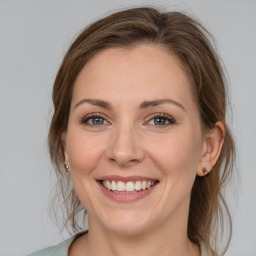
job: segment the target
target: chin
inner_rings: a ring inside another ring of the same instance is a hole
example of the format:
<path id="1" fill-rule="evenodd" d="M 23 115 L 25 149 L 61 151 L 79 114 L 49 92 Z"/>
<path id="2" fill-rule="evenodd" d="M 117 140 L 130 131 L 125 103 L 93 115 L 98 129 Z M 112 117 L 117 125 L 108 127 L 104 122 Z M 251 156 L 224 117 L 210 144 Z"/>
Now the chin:
<path id="1" fill-rule="evenodd" d="M 141 213 L 136 212 L 130 213 L 132 212 L 124 212 L 122 213 L 120 212 L 116 215 L 113 213 L 110 218 L 105 218 L 107 219 L 102 220 L 101 224 L 108 230 L 114 233 L 116 233 L 120 235 L 129 236 L 134 236 L 142 234 L 148 231 L 153 227 L 157 220 L 153 220 L 151 215 L 151 217 L 144 212 L 139 212 Z"/>

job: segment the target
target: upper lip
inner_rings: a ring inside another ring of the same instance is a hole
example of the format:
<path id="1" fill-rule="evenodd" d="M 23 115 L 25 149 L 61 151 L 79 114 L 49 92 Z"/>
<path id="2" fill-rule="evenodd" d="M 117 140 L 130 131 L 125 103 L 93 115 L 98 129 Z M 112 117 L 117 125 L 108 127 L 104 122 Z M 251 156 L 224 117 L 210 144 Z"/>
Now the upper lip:
<path id="1" fill-rule="evenodd" d="M 120 181 L 125 182 L 132 181 L 136 182 L 137 181 L 158 181 L 157 179 L 148 177 L 140 176 L 129 176 L 125 177 L 117 175 L 107 175 L 109 176 L 104 176 L 97 179 L 97 180 L 101 181 L 105 180 L 114 181 Z"/>

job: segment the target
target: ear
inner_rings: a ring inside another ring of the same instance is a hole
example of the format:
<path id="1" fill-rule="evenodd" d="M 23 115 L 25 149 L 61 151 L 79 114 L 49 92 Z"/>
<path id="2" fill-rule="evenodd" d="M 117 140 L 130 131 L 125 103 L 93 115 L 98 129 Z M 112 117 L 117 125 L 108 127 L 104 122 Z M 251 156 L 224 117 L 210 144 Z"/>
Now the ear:
<path id="1" fill-rule="evenodd" d="M 206 132 L 204 139 L 203 145 L 202 156 L 200 161 L 199 168 L 197 171 L 197 175 L 199 176 L 203 176 L 207 174 L 211 171 L 213 167 L 216 163 L 219 157 L 224 142 L 225 134 L 225 129 L 224 124 L 220 121 L 216 122 L 216 123 L 214 128 Z"/>

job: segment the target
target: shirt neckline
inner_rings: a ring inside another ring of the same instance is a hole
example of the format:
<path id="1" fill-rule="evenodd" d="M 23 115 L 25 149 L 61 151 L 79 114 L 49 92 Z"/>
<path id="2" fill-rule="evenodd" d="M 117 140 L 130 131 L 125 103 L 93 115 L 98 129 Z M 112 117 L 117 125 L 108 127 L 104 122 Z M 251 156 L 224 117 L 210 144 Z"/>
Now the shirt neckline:
<path id="1" fill-rule="evenodd" d="M 72 237 L 69 239 L 67 247 L 67 256 L 68 256 L 68 254 L 70 247 L 74 241 L 83 235 L 88 233 L 88 230 L 84 231 L 83 231 L 76 234 Z M 206 249 L 205 244 L 201 241 L 199 245 L 200 247 L 201 256 L 206 256 L 208 255 Z"/>

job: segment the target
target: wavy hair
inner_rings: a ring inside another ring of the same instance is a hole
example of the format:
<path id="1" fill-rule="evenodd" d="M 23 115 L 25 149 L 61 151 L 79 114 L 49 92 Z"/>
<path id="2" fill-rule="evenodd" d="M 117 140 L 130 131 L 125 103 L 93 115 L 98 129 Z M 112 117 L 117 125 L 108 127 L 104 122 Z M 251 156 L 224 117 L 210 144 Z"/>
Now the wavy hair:
<path id="1" fill-rule="evenodd" d="M 196 177 L 191 194 L 187 234 L 189 239 L 198 244 L 203 241 L 212 255 L 217 255 L 217 242 L 220 234 L 224 232 L 224 217 L 227 217 L 228 242 L 220 254 L 224 254 L 229 244 L 232 231 L 231 218 L 223 193 L 224 188 L 232 174 L 235 152 L 234 142 L 226 121 L 227 100 L 224 74 L 218 57 L 212 45 L 212 37 L 202 25 L 195 19 L 181 12 L 165 12 L 149 7 L 138 7 L 117 12 L 97 21 L 84 29 L 74 41 L 68 50 L 58 71 L 54 85 L 52 97 L 54 110 L 49 132 L 48 141 L 51 159 L 56 171 L 60 190 L 59 200 L 66 211 L 62 211 L 64 220 L 64 226 L 69 227 L 75 232 L 84 228 L 79 223 L 80 214 L 85 215 L 86 211 L 79 200 L 73 188 L 69 176 L 64 167 L 65 158 L 61 135 L 67 128 L 70 107 L 74 83 L 79 73 L 87 61 L 94 55 L 104 49 L 114 47 L 134 47 L 144 43 L 162 46 L 180 59 L 186 68 L 187 74 L 190 78 L 194 96 L 200 113 L 202 129 L 212 129 L 217 121 L 221 121 L 225 126 L 225 137 L 223 147 L 219 158 L 209 175 L 202 177 Z"/>

